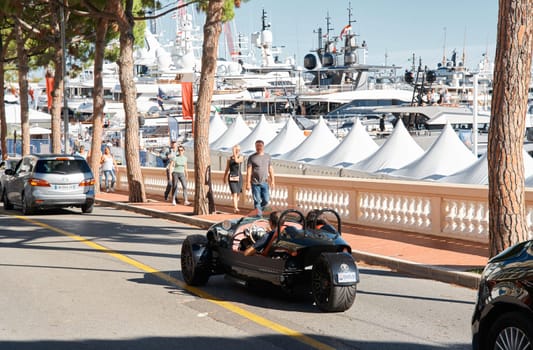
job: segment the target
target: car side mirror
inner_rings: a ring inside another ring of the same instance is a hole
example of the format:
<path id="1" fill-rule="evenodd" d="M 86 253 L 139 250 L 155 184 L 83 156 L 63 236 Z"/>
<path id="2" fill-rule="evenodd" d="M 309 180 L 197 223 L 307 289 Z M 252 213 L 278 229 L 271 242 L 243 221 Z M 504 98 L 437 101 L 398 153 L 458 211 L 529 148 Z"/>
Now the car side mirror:
<path id="1" fill-rule="evenodd" d="M 4 173 L 4 174 L 12 176 L 15 175 L 15 170 L 11 169 L 6 169 Z"/>

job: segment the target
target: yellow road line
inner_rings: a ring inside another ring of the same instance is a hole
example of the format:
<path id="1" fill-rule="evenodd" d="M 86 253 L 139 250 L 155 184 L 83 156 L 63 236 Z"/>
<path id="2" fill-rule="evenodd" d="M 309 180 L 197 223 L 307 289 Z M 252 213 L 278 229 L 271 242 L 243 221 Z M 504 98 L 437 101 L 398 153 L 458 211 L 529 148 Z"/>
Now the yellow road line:
<path id="1" fill-rule="evenodd" d="M 23 216 L 14 216 L 17 218 L 57 233 L 67 236 L 92 248 L 106 253 L 125 263 L 145 272 L 153 274 L 159 278 L 215 304 L 241 316 L 248 319 L 253 322 L 282 334 L 289 336 L 300 342 L 310 346 L 315 349 L 324 350 L 335 349 L 300 332 L 296 331 L 267 319 L 244 309 L 230 302 L 222 300 L 198 288 L 189 286 L 182 281 L 127 256 L 116 252 L 81 236 Z"/>

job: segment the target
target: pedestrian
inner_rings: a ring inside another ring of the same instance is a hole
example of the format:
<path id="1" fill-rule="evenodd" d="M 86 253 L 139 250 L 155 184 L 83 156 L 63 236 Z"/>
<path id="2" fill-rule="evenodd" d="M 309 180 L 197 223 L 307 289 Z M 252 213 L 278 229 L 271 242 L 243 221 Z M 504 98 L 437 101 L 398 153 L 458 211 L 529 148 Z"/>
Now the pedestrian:
<path id="1" fill-rule="evenodd" d="M 383 133 L 385 130 L 385 114 L 384 114 L 380 117 L 379 124 L 379 128 L 381 133 Z"/>
<path id="2" fill-rule="evenodd" d="M 165 201 L 167 201 L 170 193 L 172 189 L 172 170 L 171 165 L 172 167 L 172 161 L 175 157 L 177 154 L 177 143 L 174 139 L 171 143 L 170 149 L 164 154 L 163 161 L 165 162 L 165 166 L 167 181 L 167 183 L 164 194 Z"/>
<path id="3" fill-rule="evenodd" d="M 238 203 L 240 195 L 242 192 L 242 180 L 241 165 L 244 160 L 243 156 L 240 153 L 240 145 L 234 145 L 232 151 L 232 155 L 228 158 L 225 172 L 224 177 L 224 183 L 229 183 L 230 191 L 232 195 L 233 203 L 233 209 L 234 213 L 239 213 Z"/>
<path id="4" fill-rule="evenodd" d="M 106 146 L 104 150 L 104 154 L 102 156 L 100 162 L 102 170 L 105 180 L 105 192 L 114 192 L 115 190 L 114 188 L 116 180 L 117 166 L 115 159 L 111 153 L 110 148 Z"/>
<path id="5" fill-rule="evenodd" d="M 171 161 L 172 177 L 172 186 L 173 190 L 172 193 L 173 197 L 172 205 L 177 205 L 178 184 L 178 180 L 180 182 L 183 190 L 184 205 L 188 205 L 192 204 L 188 201 L 187 190 L 187 159 L 184 153 L 185 150 L 183 146 L 179 145 L 177 149 L 178 153 Z"/>
<path id="6" fill-rule="evenodd" d="M 85 147 L 84 145 L 80 145 L 78 151 L 74 154 L 77 155 L 78 155 L 85 159 L 87 159 L 88 153 L 85 149 Z"/>
<path id="7" fill-rule="evenodd" d="M 274 188 L 275 184 L 274 172 L 271 162 L 271 155 L 264 153 L 264 142 L 260 140 L 255 141 L 256 152 L 248 158 L 247 167 L 246 190 L 250 190 L 251 189 L 254 202 L 254 207 L 256 208 L 258 216 L 262 216 L 264 209 L 269 205 L 270 197 L 269 189 Z"/>

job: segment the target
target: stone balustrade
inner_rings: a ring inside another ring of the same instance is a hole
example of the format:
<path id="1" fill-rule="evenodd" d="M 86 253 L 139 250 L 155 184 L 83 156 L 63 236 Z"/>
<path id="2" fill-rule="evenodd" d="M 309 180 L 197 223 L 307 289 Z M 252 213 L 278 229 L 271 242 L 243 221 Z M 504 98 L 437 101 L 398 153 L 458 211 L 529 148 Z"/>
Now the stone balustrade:
<path id="1" fill-rule="evenodd" d="M 337 211 L 345 223 L 363 225 L 376 228 L 391 228 L 437 236 L 451 237 L 478 242 L 488 242 L 488 193 L 487 186 L 481 186 L 378 179 L 363 179 L 277 174 L 276 179 L 276 187 L 271 192 L 271 205 L 277 208 L 298 208 L 304 212 L 314 208 L 331 208 Z M 162 195 L 167 183 L 165 168 L 142 168 L 143 175 L 147 194 Z M 228 185 L 223 183 L 223 171 L 212 171 L 212 187 L 216 205 L 232 206 L 231 194 Z M 528 226 L 533 233 L 533 191 L 526 191 L 526 198 Z M 117 184 L 119 190 L 127 190 L 128 185 L 124 166 L 120 167 Z M 253 202 L 250 193 L 244 193 L 240 199 L 240 208 L 253 208 Z M 194 192 L 194 174 L 191 170 L 188 177 L 189 194 Z"/>

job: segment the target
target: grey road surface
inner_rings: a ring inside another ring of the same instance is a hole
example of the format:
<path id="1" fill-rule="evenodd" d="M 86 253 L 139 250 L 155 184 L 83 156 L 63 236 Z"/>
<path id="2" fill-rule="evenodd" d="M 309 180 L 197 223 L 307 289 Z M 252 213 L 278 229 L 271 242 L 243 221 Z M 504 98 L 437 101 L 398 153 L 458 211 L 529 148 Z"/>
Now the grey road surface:
<path id="1" fill-rule="evenodd" d="M 92 215 L 81 215 L 78 210 L 61 210 L 23 218 L 19 211 L 5 211 L 0 207 L 0 349 L 208 349 L 460 349 L 470 349 L 470 320 L 476 295 L 475 291 L 457 286 L 405 276 L 375 267 L 361 266 L 361 279 L 356 300 L 352 308 L 344 313 L 321 313 L 313 304 L 311 299 L 286 300 L 276 288 L 249 289 L 233 283 L 220 276 L 212 277 L 206 286 L 197 291 L 185 288 L 180 275 L 180 245 L 186 235 L 204 232 L 194 227 L 109 208 L 96 208 Z"/>

